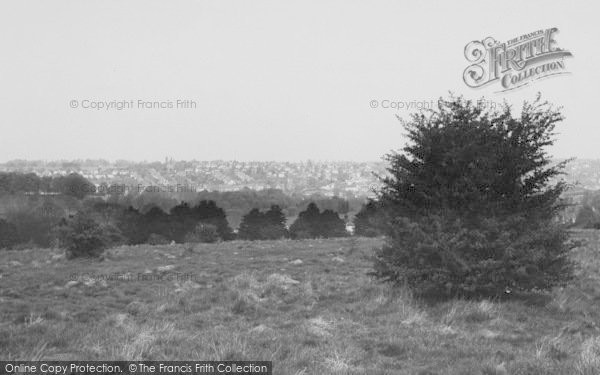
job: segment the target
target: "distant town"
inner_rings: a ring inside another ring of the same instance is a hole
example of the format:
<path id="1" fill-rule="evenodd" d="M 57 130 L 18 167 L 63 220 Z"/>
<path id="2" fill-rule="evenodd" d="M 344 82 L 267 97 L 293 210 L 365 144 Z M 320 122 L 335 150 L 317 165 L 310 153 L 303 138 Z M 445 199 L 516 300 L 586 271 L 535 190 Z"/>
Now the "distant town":
<path id="1" fill-rule="evenodd" d="M 55 176 L 76 173 L 80 174 L 99 187 L 103 185 L 122 185 L 134 188 L 143 187 L 178 187 L 187 191 L 234 191 L 246 189 L 260 190 L 265 189 L 279 189 L 288 194 L 311 196 L 317 194 L 328 196 L 351 197 L 371 196 L 374 188 L 379 186 L 377 175 L 385 175 L 387 165 L 384 161 L 368 162 L 320 161 L 291 162 L 261 161 L 246 162 L 238 161 L 177 161 L 166 157 L 164 162 L 145 162 L 93 160 L 58 161 L 37 161 L 15 160 L 0 164 L 0 171 L 11 172 L 35 173 L 40 176 Z M 600 190 L 600 160 L 577 159 L 569 162 L 566 172 L 565 180 L 572 185 L 569 195 L 577 196 L 584 190 Z"/>
<path id="2" fill-rule="evenodd" d="M 274 162 L 206 161 L 176 161 L 166 157 L 164 162 L 139 162 L 121 161 L 111 162 L 99 160 L 57 161 L 30 161 L 16 160 L 0 164 L 0 171 L 11 172 L 35 173 L 39 176 L 54 176 L 78 173 L 99 187 L 104 184 L 109 185 L 122 185 L 135 188 L 139 186 L 148 187 L 179 187 L 188 191 L 234 191 L 246 189 L 260 190 L 265 189 L 279 189 L 288 194 L 310 195 L 319 194 L 326 196 L 354 197 L 371 195 L 378 182 L 376 175 L 385 173 L 386 164 L 382 162 Z"/>

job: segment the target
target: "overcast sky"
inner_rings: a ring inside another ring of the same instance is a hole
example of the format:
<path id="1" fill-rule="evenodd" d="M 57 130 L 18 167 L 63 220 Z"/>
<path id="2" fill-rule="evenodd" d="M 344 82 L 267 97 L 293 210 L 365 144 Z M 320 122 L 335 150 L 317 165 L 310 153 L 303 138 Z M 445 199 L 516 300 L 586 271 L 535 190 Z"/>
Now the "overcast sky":
<path id="1" fill-rule="evenodd" d="M 3 0 L 0 4 L 0 161 L 15 159 L 82 159 L 91 158 L 143 160 L 184 159 L 213 160 L 378 160 L 383 154 L 404 144 L 403 131 L 394 114 L 406 117 L 410 111 L 371 107 L 371 101 L 414 102 L 431 101 L 452 91 L 474 99 L 483 96 L 492 101 L 519 104 L 525 99 L 532 99 L 539 90 L 547 100 L 563 106 L 566 119 L 557 129 L 561 136 L 552 152 L 555 157 L 599 158 L 600 125 L 597 120 L 599 111 L 600 64 L 598 14 L 600 6 L 596 1 L 348 1 L 217 0 L 213 1 L 40 1 Z M 463 83 L 463 71 L 469 64 L 464 55 L 465 44 L 491 36 L 500 41 L 550 27 L 558 27 L 557 45 L 572 52 L 574 57 L 564 60 L 569 74 L 537 81 L 522 89 L 500 93 L 498 84 L 474 90 Z M 196 108 L 137 108 L 140 102 L 195 101 Z M 133 107 L 120 110 L 84 108 L 103 101 L 133 101 Z"/>

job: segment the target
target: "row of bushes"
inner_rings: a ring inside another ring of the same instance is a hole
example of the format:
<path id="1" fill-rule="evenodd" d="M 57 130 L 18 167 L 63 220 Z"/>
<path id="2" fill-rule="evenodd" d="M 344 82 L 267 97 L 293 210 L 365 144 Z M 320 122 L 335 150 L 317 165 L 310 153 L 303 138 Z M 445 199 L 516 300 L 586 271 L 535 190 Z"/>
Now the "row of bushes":
<path id="1" fill-rule="evenodd" d="M 9 211 L 5 218 L 0 220 L 0 248 L 31 247 L 47 247 L 56 246 L 57 236 L 56 232 L 57 226 L 64 224 L 65 220 L 77 212 L 113 232 L 119 232 L 120 243 L 131 244 L 151 243 L 153 241 L 172 242 L 185 242 L 188 235 L 194 232 L 198 223 L 214 226 L 219 239 L 229 240 L 234 238 L 234 234 L 227 221 L 225 212 L 212 201 L 202 201 L 192 208 L 185 204 L 174 207 L 168 214 L 155 206 L 145 213 L 131 207 L 126 208 L 118 204 L 110 203 L 99 200 L 92 204 L 67 206 L 52 203 L 61 197 L 45 198 L 42 203 L 29 201 L 20 204 L 19 209 Z"/>
<path id="2" fill-rule="evenodd" d="M 57 238 L 58 246 L 65 249 L 67 258 L 86 257 L 97 257 L 101 255 L 105 249 L 120 244 L 124 243 L 125 239 L 120 231 L 114 226 L 110 224 L 100 224 L 89 216 L 84 213 L 79 213 L 67 219 L 63 219 L 58 225 L 55 230 Z M 213 243 L 219 239 L 218 230 L 215 225 L 207 223 L 199 223 L 193 230 L 186 235 L 186 242 L 196 243 L 201 242 Z M 148 243 L 155 244 L 165 244 L 169 241 L 164 237 L 154 233 L 149 235 L 148 239 Z"/>
<path id="3" fill-rule="evenodd" d="M 35 227 L 44 238 L 38 242 L 30 240 L 35 237 L 34 233 L 21 233 L 17 224 L 0 219 L 0 248 L 10 248 L 26 242 L 23 246 L 57 246 L 64 247 L 75 256 L 81 253 L 94 255 L 97 250 L 121 244 L 158 244 L 226 241 L 236 238 L 254 240 L 289 238 L 297 239 L 306 238 L 346 236 L 345 223 L 335 211 L 327 210 L 321 211 L 313 202 L 301 213 L 288 231 L 285 216 L 279 206 L 275 205 L 265 212 L 254 209 L 244 216 L 237 235 L 233 231 L 228 223 L 225 212 L 212 201 L 202 201 L 191 208 L 185 201 L 174 207 L 167 213 L 156 206 L 143 213 L 131 207 L 125 208 L 118 204 L 99 201 L 85 209 L 67 217 L 54 216 L 50 218 L 33 214 L 31 218 L 44 221 L 45 227 Z M 26 222 L 31 225 L 31 220 Z"/>
<path id="4" fill-rule="evenodd" d="M 5 203 L 13 204 L 5 200 L 19 200 L 23 198 L 40 196 L 52 202 L 56 200 L 62 204 L 65 198 L 75 198 L 81 207 L 93 204 L 100 198 L 124 207 L 133 207 L 144 212 L 155 206 L 168 212 L 183 200 L 193 206 L 204 200 L 213 201 L 228 213 L 228 221 L 233 225 L 238 226 L 243 215 L 254 208 L 269 209 L 271 205 L 278 205 L 286 217 L 296 217 L 310 202 L 314 202 L 323 209 L 331 209 L 343 215 L 358 212 L 365 198 L 361 196 L 331 197 L 315 194 L 308 196 L 297 193 L 288 194 L 279 189 L 254 190 L 247 188 L 237 191 L 157 192 L 152 189 L 148 190 L 134 182 L 119 184 L 102 183 L 97 187 L 83 176 L 73 173 L 63 176 L 39 176 L 34 173 L 8 172 L 0 172 L 0 213 Z"/>
<path id="5" fill-rule="evenodd" d="M 164 244 L 177 239 L 187 243 L 204 242 L 215 242 L 220 239 L 226 240 L 234 238 L 230 228 L 224 224 L 224 212 L 211 201 L 205 201 L 192 208 L 184 203 L 176 206 L 168 216 L 158 209 L 153 209 L 138 218 L 139 222 L 127 225 L 124 221 L 119 224 L 120 230 L 110 222 L 100 223 L 85 213 L 79 213 L 67 219 L 61 220 L 56 231 L 59 245 L 67 250 L 67 257 L 99 256 L 105 248 L 124 242 L 129 235 L 129 243 L 134 238 L 141 239 L 141 229 L 146 233 L 150 232 L 145 241 L 152 244 Z M 321 212 L 315 204 L 311 202 L 306 211 L 302 212 L 288 231 L 285 225 L 285 217 L 278 206 L 274 205 L 271 209 L 263 213 L 256 209 L 251 210 L 243 219 L 239 232 L 239 238 L 252 240 L 275 239 L 286 237 L 296 238 L 337 237 L 346 235 L 345 222 L 334 212 L 328 209 Z M 131 208 L 125 212 L 129 219 L 135 220 L 135 216 L 140 214 Z M 183 237 L 178 236 L 185 232 Z"/>

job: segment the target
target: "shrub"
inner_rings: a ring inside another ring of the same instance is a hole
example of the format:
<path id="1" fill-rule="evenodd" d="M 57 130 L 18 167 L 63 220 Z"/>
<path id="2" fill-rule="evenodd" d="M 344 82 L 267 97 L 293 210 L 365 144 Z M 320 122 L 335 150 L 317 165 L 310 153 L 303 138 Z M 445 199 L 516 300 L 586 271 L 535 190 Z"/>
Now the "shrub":
<path id="1" fill-rule="evenodd" d="M 152 206 L 141 218 L 140 224 L 142 225 L 142 228 L 148 232 L 150 237 L 151 234 L 155 234 L 165 238 L 168 243 L 173 239 L 171 235 L 170 237 L 171 229 L 170 216 L 166 213 L 160 208 L 156 206 Z"/>
<path id="2" fill-rule="evenodd" d="M 193 231 L 189 233 L 185 237 L 185 243 L 213 243 L 219 240 L 218 230 L 216 226 L 212 224 L 204 223 L 199 223 Z"/>
<path id="3" fill-rule="evenodd" d="M 264 215 L 265 219 L 265 226 L 261 230 L 261 236 L 266 239 L 278 239 L 288 237 L 288 231 L 286 227 L 287 219 L 280 206 L 276 205 L 272 205 L 269 210 L 266 211 Z"/>
<path id="4" fill-rule="evenodd" d="M 227 220 L 225 212 L 222 208 L 218 207 L 214 201 L 210 200 L 202 200 L 195 206 L 191 208 L 191 217 L 198 222 L 209 223 L 216 226 L 218 234 L 221 239 L 226 241 L 234 239 L 235 236 Z"/>
<path id="5" fill-rule="evenodd" d="M 258 240 L 262 239 L 260 231 L 261 227 L 265 224 L 264 214 L 260 212 L 258 208 L 254 208 L 241 218 L 242 220 L 238 229 L 238 238 L 246 240 Z"/>
<path id="6" fill-rule="evenodd" d="M 593 207 L 584 204 L 579 211 L 576 217 L 575 225 L 582 228 L 595 228 L 600 226 L 600 215 Z"/>
<path id="7" fill-rule="evenodd" d="M 341 219 L 337 213 L 329 209 L 320 212 L 316 204 L 311 202 L 305 211 L 300 212 L 299 216 L 290 227 L 290 237 L 294 239 L 315 238 L 343 237 L 347 235 L 345 221 Z"/>
<path id="8" fill-rule="evenodd" d="M 557 224 L 554 219 L 561 207 L 557 202 L 566 185 L 561 181 L 551 185 L 548 181 L 561 174 L 566 162 L 553 166 L 543 148 L 553 144 L 552 133 L 555 125 L 563 117 L 538 98 L 532 105 L 526 103 L 519 118 L 514 118 L 508 105 L 502 111 L 491 113 L 461 98 L 440 101 L 439 110 L 415 115 L 405 126 L 411 142 L 403 148 L 403 153 L 388 154 L 390 176 L 382 179 L 383 185 L 378 198 L 390 221 L 386 226 L 387 244 L 376 253 L 374 276 L 400 284 L 406 283 L 418 294 L 497 296 L 509 289 L 546 289 L 566 283 L 572 275 L 572 266 L 566 255 L 569 249 L 566 228 Z"/>
<path id="9" fill-rule="evenodd" d="M 19 207 L 18 209 L 12 210 L 7 214 L 7 221 L 13 225 L 16 230 L 16 235 L 19 241 L 25 243 L 32 243 L 40 247 L 47 247 L 51 246 L 53 237 L 53 229 L 59 221 L 60 217 L 41 214 L 35 207 Z"/>
<path id="10" fill-rule="evenodd" d="M 148 244 L 153 245 L 166 245 L 170 243 L 168 239 L 160 234 L 152 233 L 148 236 L 147 242 Z"/>
<path id="11" fill-rule="evenodd" d="M 137 210 L 131 206 L 119 213 L 116 219 L 116 224 L 123 234 L 127 241 L 127 243 L 133 245 L 145 243 L 149 243 L 149 239 L 150 233 L 148 233 L 148 228 L 144 225 L 144 216 Z"/>
<path id="12" fill-rule="evenodd" d="M 88 257 L 99 257 L 105 249 L 110 246 L 118 235 L 118 231 L 115 227 L 109 228 L 99 224 L 88 216 L 82 213 L 77 214 L 61 221 L 57 228 L 57 235 L 60 247 L 65 249 L 67 258 Z"/>
<path id="13" fill-rule="evenodd" d="M 19 238 L 16 226 L 12 223 L 5 221 L 7 220 L 0 219 L 0 249 L 5 248 L 10 248 L 19 243 Z"/>
<path id="14" fill-rule="evenodd" d="M 250 240 L 260 240 L 279 239 L 287 236 L 286 219 L 280 207 L 274 204 L 269 210 L 264 213 L 255 208 L 253 209 L 247 214 L 243 216 L 238 232 L 238 238 Z"/>
<path id="15" fill-rule="evenodd" d="M 294 221 L 290 227 L 290 235 L 292 239 L 301 238 L 312 238 L 319 237 L 319 227 L 320 211 L 316 204 L 311 202 L 304 211 L 300 212 L 298 218 Z"/>
<path id="16" fill-rule="evenodd" d="M 269 240 L 274 240 L 283 238 L 287 237 L 287 229 L 276 224 L 267 224 L 259 229 L 259 235 L 260 239 Z"/>
<path id="17" fill-rule="evenodd" d="M 320 236 L 325 238 L 336 237 L 344 237 L 348 235 L 348 233 L 346 230 L 346 224 L 344 220 L 340 218 L 338 214 L 332 210 L 326 209 L 321 214 L 319 219 L 318 232 Z"/>
<path id="18" fill-rule="evenodd" d="M 174 240 L 177 243 L 182 243 L 186 242 L 186 235 L 194 230 L 198 222 L 193 218 L 191 209 L 187 203 L 181 202 L 180 204 L 171 208 L 169 217 L 170 231 L 170 239 Z"/>

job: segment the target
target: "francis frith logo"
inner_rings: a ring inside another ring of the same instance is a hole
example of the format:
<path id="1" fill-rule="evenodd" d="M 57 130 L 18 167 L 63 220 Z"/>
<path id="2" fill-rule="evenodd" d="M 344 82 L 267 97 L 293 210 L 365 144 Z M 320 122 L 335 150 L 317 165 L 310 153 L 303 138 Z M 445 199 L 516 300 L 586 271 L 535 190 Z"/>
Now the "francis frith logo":
<path id="1" fill-rule="evenodd" d="M 557 27 L 543 30 L 539 30 L 514 38 L 502 43 L 491 37 L 486 38 L 480 41 L 473 41 L 466 45 L 464 52 L 465 57 L 471 64 L 465 70 L 463 74 L 463 80 L 469 87 L 478 88 L 497 82 L 501 87 L 500 91 L 512 90 L 529 84 L 538 79 L 569 73 L 566 69 L 564 58 L 573 56 L 570 51 L 558 47 L 555 37 L 558 32 Z"/>

